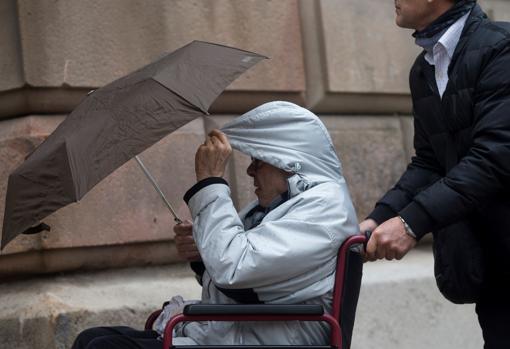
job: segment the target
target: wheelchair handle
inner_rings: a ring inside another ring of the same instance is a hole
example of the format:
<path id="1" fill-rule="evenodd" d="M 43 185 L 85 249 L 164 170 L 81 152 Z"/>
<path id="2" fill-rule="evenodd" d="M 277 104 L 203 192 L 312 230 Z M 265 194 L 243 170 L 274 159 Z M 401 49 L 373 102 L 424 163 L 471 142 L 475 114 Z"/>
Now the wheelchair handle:
<path id="1" fill-rule="evenodd" d="M 363 234 L 365 237 L 365 241 L 363 243 L 363 248 L 366 252 L 367 245 L 369 240 L 370 240 L 372 233 L 372 231 L 370 230 L 366 230 Z"/>

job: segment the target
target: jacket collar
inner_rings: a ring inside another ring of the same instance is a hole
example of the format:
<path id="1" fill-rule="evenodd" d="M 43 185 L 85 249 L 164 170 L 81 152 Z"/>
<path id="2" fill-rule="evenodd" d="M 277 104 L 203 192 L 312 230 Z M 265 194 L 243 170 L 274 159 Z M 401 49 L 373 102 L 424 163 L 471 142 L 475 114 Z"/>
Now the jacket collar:
<path id="1" fill-rule="evenodd" d="M 456 62 L 463 52 L 466 45 L 468 43 L 472 33 L 476 31 L 482 23 L 488 21 L 488 18 L 479 5 L 477 4 L 472 10 L 466 21 L 465 25 L 458 43 L 453 54 L 448 70 L 448 74 L 450 77 L 447 87 L 443 96 L 447 95 L 448 90 L 451 83 L 455 78 L 455 73 L 454 69 Z M 438 95 L 437 88 L 433 71 L 425 59 L 426 52 L 424 49 L 417 59 L 416 72 L 425 78 L 431 89 Z"/>
<path id="2" fill-rule="evenodd" d="M 483 11 L 479 5 L 477 4 L 473 9 L 469 16 L 467 20 L 460 38 L 456 48 L 453 54 L 449 68 L 449 73 L 450 73 L 456 62 L 466 45 L 470 38 L 472 33 L 476 31 L 483 22 L 488 21 L 488 17 Z"/>
<path id="3" fill-rule="evenodd" d="M 465 25 L 458 43 L 453 54 L 449 70 L 454 66 L 455 62 L 458 58 L 468 41 L 472 33 L 475 32 L 482 23 L 483 22 L 488 21 L 488 17 L 483 11 L 479 5 L 477 4 L 473 9 L 470 14 L 466 21 Z M 425 50 L 418 56 L 418 61 L 420 61 L 420 64 L 425 64 L 427 63 L 425 59 L 426 52 Z"/>

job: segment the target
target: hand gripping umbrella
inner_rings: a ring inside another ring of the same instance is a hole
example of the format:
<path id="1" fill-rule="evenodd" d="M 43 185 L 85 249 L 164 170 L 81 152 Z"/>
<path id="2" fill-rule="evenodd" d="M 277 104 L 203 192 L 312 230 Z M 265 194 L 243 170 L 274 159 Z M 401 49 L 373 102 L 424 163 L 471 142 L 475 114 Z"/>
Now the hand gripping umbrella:
<path id="1" fill-rule="evenodd" d="M 50 228 L 40 221 L 62 207 L 79 200 L 99 182 L 123 164 L 170 133 L 199 116 L 207 115 L 211 104 L 233 80 L 265 57 L 254 53 L 211 43 L 195 41 L 144 67 L 89 94 L 44 142 L 9 176 L 1 244 L 1 249 L 20 233 L 35 233 Z"/>

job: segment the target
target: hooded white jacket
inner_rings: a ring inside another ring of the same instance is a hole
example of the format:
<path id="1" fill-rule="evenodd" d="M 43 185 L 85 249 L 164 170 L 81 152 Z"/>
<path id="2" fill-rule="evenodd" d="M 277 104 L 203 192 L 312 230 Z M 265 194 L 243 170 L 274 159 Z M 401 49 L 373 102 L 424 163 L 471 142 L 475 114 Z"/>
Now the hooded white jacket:
<path id="1" fill-rule="evenodd" d="M 193 235 L 206 268 L 202 281 L 203 285 L 202 302 L 227 304 L 236 302 L 219 291 L 217 287 L 232 289 L 252 289 L 261 301 L 272 304 L 322 304 L 328 312 L 331 308 L 336 258 L 339 247 L 346 238 L 358 232 L 358 223 L 347 187 L 341 172 L 341 166 L 326 128 L 315 114 L 289 102 L 270 102 L 256 108 L 226 124 L 222 130 L 228 137 L 232 147 L 252 157 L 294 174 L 288 180 L 290 198 L 267 214 L 259 225 L 246 231 L 243 224 L 244 217 L 258 202 L 251 203 L 238 214 L 235 210 L 228 185 L 219 183 L 208 185 L 196 192 L 188 201 L 193 220 Z M 294 321 L 285 323 L 261 323 L 251 322 L 227 323 L 219 322 L 191 323 L 181 328 L 177 335 L 189 337 L 199 344 L 247 345 L 252 344 L 272 345 L 279 344 L 312 345 L 328 344 L 329 329 L 326 324 Z"/>

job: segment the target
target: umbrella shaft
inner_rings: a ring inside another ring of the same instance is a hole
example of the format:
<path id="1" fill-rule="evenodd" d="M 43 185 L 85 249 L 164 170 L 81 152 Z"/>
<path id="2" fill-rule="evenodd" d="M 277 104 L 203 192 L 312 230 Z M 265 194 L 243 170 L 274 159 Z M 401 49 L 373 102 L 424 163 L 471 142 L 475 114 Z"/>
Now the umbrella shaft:
<path id="1" fill-rule="evenodd" d="M 177 217 L 176 213 L 166 198 L 164 194 L 155 180 L 141 160 L 138 156 L 135 156 L 135 159 L 141 168 L 144 173 L 151 183 L 160 196 L 167 207 L 170 211 L 174 218 L 175 222 L 179 224 L 183 221 Z"/>

